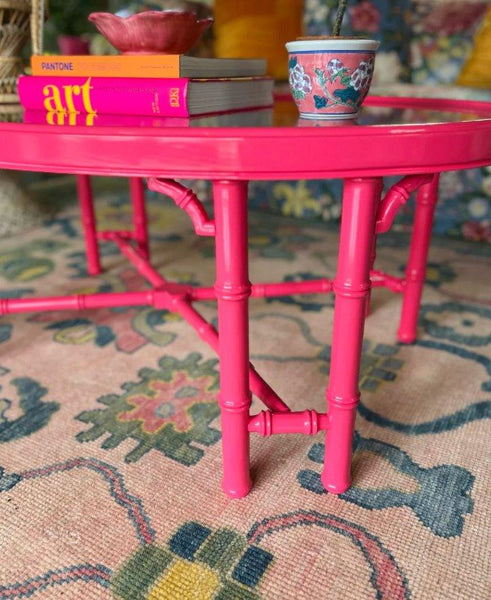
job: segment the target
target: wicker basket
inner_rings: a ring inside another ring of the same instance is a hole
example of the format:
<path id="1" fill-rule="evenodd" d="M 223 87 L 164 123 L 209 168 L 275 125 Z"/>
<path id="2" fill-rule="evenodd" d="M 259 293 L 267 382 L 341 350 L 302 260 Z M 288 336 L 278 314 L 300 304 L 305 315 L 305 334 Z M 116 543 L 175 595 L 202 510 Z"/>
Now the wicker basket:
<path id="1" fill-rule="evenodd" d="M 19 76 L 23 71 L 23 65 L 21 57 L 21 53 L 31 34 L 33 53 L 41 53 L 42 30 L 44 19 L 45 5 L 44 0 L 0 0 L 0 111 L 3 120 L 14 120 L 19 112 L 19 102 L 17 92 L 17 81 Z"/>

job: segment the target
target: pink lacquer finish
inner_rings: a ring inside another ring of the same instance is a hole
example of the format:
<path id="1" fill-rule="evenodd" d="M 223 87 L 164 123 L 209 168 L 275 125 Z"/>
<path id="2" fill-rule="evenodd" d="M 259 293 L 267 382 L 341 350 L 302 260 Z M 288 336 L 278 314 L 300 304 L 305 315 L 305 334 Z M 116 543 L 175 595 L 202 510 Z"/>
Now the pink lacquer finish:
<path id="1" fill-rule="evenodd" d="M 408 261 L 405 276 L 405 285 L 400 323 L 397 334 L 400 342 L 405 343 L 413 343 L 416 339 L 418 318 L 426 272 L 427 258 L 431 237 L 434 212 L 438 197 L 438 175 L 435 175 L 432 180 L 421 187 L 416 196 L 416 206 L 413 230 Z"/>
<path id="2" fill-rule="evenodd" d="M 356 411 L 360 396 L 358 384 L 364 325 L 372 287 L 384 287 L 403 296 L 398 338 L 404 344 L 415 341 L 440 171 L 491 165 L 491 104 L 459 101 L 367 98 L 367 102 L 387 108 L 462 111 L 461 119 L 429 123 L 321 127 L 193 128 L 70 127 L 20 124 L 0 124 L 0 168 L 76 174 L 89 273 L 96 274 L 101 270 L 98 241 L 112 241 L 152 287 L 143 291 L 30 298 L 0 298 L 0 315 L 33 311 L 76 310 L 142 305 L 176 312 L 219 354 L 223 465 L 222 489 L 232 498 L 246 496 L 252 485 L 249 454 L 250 435 L 302 434 L 311 435 L 326 432 L 325 459 L 322 480 L 326 489 L 339 495 L 351 485 L 351 451 Z M 325 278 L 303 282 L 249 282 L 248 261 L 247 182 L 251 179 L 319 179 L 325 177 L 345 178 L 337 272 L 334 281 Z M 248 299 L 304 293 L 331 293 L 336 294 L 327 411 L 323 413 L 312 410 L 293 412 L 249 362 Z M 216 279 L 214 287 L 193 287 L 170 282 L 150 263 L 143 177 L 148 179 L 149 188 L 169 196 L 188 214 L 198 235 L 214 237 L 216 250 Z M 128 177 L 133 208 L 133 229 L 120 231 L 97 231 L 89 173 Z M 377 237 L 389 231 L 396 213 L 414 192 L 416 196 L 416 212 L 406 273 L 402 278 L 375 269 Z M 213 221 L 196 195 L 173 178 L 201 178 L 213 181 L 214 217 Z M 218 331 L 194 308 L 197 301 L 218 301 Z M 267 409 L 250 415 L 251 393 L 261 400 Z M 399 175 L 400 180 L 383 194 L 383 175 Z"/>
<path id="3" fill-rule="evenodd" d="M 112 234 L 116 232 L 97 232 L 97 225 L 93 201 L 93 196 L 89 177 L 85 175 L 79 175 L 76 179 L 81 218 L 84 234 L 86 250 L 87 270 L 90 275 L 96 275 L 101 273 L 101 268 L 99 248 L 99 239 L 116 240 Z M 145 202 L 145 191 L 143 181 L 137 178 L 130 178 L 130 196 L 133 207 L 133 222 L 134 230 L 125 232 L 124 239 L 135 241 L 144 259 L 149 261 L 149 253 L 147 224 Z M 121 235 L 124 232 L 117 232 Z"/>
<path id="4" fill-rule="evenodd" d="M 351 451 L 356 411 L 360 396 L 358 384 L 366 306 L 370 289 L 370 271 L 371 255 L 375 233 L 375 221 L 383 183 L 381 177 L 347 180 L 344 184 L 343 205 L 337 272 L 334 282 L 335 304 L 329 385 L 326 395 L 329 430 L 326 437 L 324 469 L 321 478 L 327 490 L 337 494 L 344 492 L 350 486 Z"/>
<path id="5" fill-rule="evenodd" d="M 96 222 L 90 178 L 86 175 L 79 175 L 76 179 L 79 204 L 80 206 L 82 226 L 84 231 L 84 236 L 86 249 L 87 269 L 89 275 L 96 275 L 101 273 L 101 268 L 97 235 L 96 228 Z"/>
<path id="6" fill-rule="evenodd" d="M 149 252 L 149 245 L 147 223 L 147 218 L 145 204 L 145 189 L 144 182 L 138 178 L 130 178 L 130 189 L 133 208 L 134 238 L 141 253 L 143 258 L 148 261 L 150 257 Z"/>
<path id="7" fill-rule="evenodd" d="M 417 174 L 487 165 L 491 151 L 491 103 L 434 99 L 368 98 L 363 105 L 387 108 L 398 107 L 402 109 L 435 110 L 476 114 L 475 118 L 455 122 L 444 120 L 433 123 L 367 125 L 302 128 L 296 126 L 297 118 L 288 126 L 264 127 L 135 127 L 125 126 L 97 127 L 32 124 L 0 123 L 0 167 L 48 172 L 118 176 L 213 179 L 220 177 L 236 180 L 312 179 Z"/>
<path id="8" fill-rule="evenodd" d="M 248 270 L 247 182 L 243 182 L 217 181 L 213 186 L 216 221 L 216 276 L 215 289 L 218 306 L 220 374 L 220 390 L 219 401 L 221 409 L 223 461 L 223 474 L 222 487 L 226 494 L 232 497 L 241 498 L 248 493 L 252 485 L 249 467 L 249 411 L 251 399 L 247 374 L 249 361 L 248 316 L 248 300 L 251 293 Z"/>
<path id="9" fill-rule="evenodd" d="M 152 178 L 148 180 L 148 189 L 167 195 L 173 199 L 177 206 L 186 212 L 189 216 L 192 222 L 196 234 L 204 236 L 214 236 L 216 231 L 214 221 L 210 220 L 202 204 L 192 190 L 171 180 L 167 180 Z"/>
<path id="10" fill-rule="evenodd" d="M 209 18 L 198 20 L 195 13 L 189 12 L 167 11 L 152 11 L 148 10 L 126 17 L 120 17 L 110 13 L 100 12 L 90 13 L 89 19 L 106 39 L 119 51 L 126 54 L 183 54 L 189 51 L 197 42 L 206 29 L 212 24 L 213 19 Z"/>

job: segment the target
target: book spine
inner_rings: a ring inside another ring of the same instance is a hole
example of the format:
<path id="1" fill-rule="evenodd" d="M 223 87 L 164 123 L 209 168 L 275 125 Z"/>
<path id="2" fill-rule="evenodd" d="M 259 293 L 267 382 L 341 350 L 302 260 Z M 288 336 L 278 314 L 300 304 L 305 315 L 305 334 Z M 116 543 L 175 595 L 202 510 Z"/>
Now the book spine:
<path id="1" fill-rule="evenodd" d="M 18 92 L 22 106 L 27 109 L 40 110 L 55 113 L 63 113 L 141 115 L 185 117 L 189 116 L 187 102 L 188 78 L 153 80 L 137 78 L 123 78 L 119 79 L 105 78 L 53 78 L 49 77 L 21 76 L 18 83 Z"/>
<path id="2" fill-rule="evenodd" d="M 180 55 L 122 55 L 107 56 L 91 55 L 69 56 L 54 56 L 32 55 L 31 60 L 32 74 L 38 76 L 61 77 L 103 77 L 118 78 L 122 77 L 143 78 L 180 78 Z"/>

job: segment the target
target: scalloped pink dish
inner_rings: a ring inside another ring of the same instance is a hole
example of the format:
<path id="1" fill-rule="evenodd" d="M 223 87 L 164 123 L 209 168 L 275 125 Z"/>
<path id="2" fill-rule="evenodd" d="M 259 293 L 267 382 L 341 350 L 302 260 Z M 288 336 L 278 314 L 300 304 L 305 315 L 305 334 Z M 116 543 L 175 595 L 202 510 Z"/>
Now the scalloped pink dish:
<path id="1" fill-rule="evenodd" d="M 97 12 L 89 14 L 89 19 L 99 31 L 116 49 L 125 54 L 183 54 L 189 51 L 196 43 L 204 32 L 213 22 L 212 18 L 198 20 L 196 14 L 191 12 L 167 11 L 146 11 L 123 18 L 107 12 Z"/>

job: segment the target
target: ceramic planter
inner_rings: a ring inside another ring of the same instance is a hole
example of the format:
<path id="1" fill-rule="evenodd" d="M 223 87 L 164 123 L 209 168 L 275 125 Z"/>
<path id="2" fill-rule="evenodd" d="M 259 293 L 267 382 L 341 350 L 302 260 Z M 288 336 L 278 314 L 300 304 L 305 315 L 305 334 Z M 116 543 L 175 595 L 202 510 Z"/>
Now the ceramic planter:
<path id="1" fill-rule="evenodd" d="M 351 38 L 311 38 L 299 39 L 285 44 L 289 54 L 289 78 L 290 88 L 302 118 L 319 119 L 355 119 L 368 92 L 372 80 L 375 54 L 380 42 L 374 40 Z"/>

